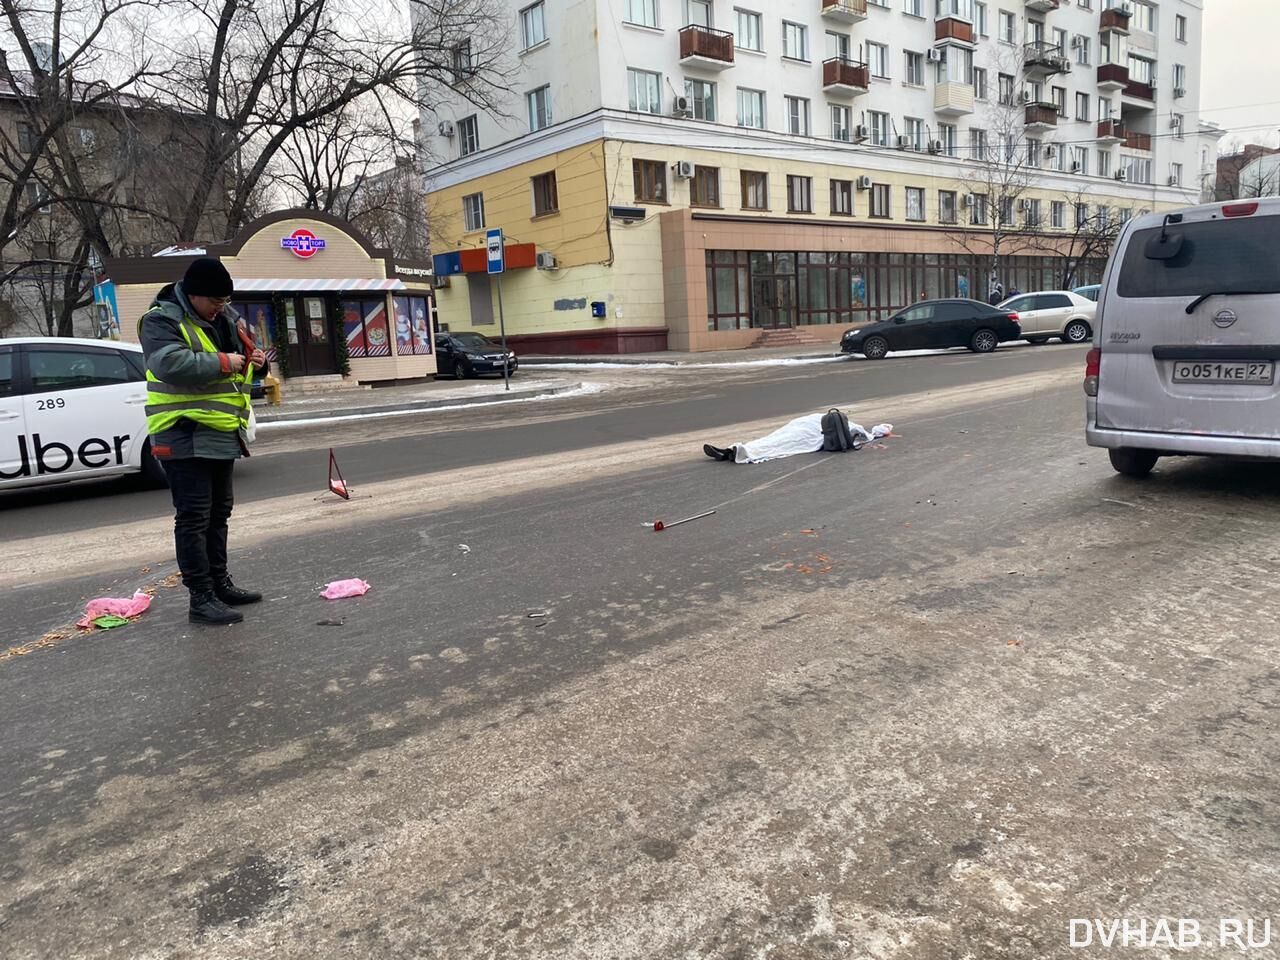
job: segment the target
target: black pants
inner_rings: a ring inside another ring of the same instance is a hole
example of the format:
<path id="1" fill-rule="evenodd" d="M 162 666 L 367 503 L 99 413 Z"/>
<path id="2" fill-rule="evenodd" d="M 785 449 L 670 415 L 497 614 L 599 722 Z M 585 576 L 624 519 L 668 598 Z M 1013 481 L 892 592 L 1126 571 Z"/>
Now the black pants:
<path id="1" fill-rule="evenodd" d="M 228 522 L 234 503 L 232 478 L 234 461 L 194 458 L 162 461 L 168 479 L 175 511 L 175 536 L 176 556 L 184 585 L 194 594 L 211 591 L 215 582 L 227 576 L 228 555 L 227 550 Z"/>

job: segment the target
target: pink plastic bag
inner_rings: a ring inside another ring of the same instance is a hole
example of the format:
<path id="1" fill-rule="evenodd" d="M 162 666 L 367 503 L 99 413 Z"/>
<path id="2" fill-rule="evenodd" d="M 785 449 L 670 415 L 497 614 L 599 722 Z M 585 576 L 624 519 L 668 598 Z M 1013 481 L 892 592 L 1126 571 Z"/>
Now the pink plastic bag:
<path id="1" fill-rule="evenodd" d="M 132 598 L 96 598 L 87 603 L 84 617 L 76 625 L 85 629 L 92 625 L 92 621 L 102 616 L 111 615 L 131 619 L 148 611 L 152 598 L 149 594 L 137 591 Z"/>
<path id="2" fill-rule="evenodd" d="M 362 596 L 371 589 L 370 584 L 358 578 L 330 582 L 320 596 L 331 600 Z"/>

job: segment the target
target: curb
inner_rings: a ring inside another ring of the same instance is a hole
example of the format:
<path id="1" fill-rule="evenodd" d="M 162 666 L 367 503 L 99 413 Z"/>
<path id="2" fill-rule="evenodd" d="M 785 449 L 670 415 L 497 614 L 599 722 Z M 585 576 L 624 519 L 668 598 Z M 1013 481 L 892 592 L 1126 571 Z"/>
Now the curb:
<path id="1" fill-rule="evenodd" d="M 708 360 L 704 361 L 686 360 L 637 359 L 620 356 L 580 357 L 557 357 L 545 356 L 537 357 L 521 356 L 520 361 L 522 366 L 555 365 L 578 365 L 586 367 L 597 365 L 680 366 L 685 367 L 708 366 L 723 366 L 742 363 L 758 362 L 762 360 L 807 360 L 826 359 L 842 355 L 839 350 L 829 352 L 786 356 L 746 356 L 736 360 Z"/>
<path id="2" fill-rule="evenodd" d="M 274 424 L 316 419 L 426 410 L 445 407 L 491 404 L 561 394 L 578 389 L 582 384 L 570 384 L 563 386 L 551 387 L 489 395 L 445 398 L 398 403 L 352 407 L 342 407 L 285 412 L 277 414 L 261 413 L 255 407 L 255 415 L 258 425 Z"/>

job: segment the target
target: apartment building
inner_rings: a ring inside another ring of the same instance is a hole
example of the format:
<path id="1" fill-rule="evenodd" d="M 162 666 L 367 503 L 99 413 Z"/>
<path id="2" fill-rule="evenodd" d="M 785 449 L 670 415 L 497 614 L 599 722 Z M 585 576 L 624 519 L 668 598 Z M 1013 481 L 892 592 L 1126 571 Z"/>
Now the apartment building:
<path id="1" fill-rule="evenodd" d="M 925 296 L 986 296 L 993 280 L 1024 290 L 1058 286 L 1066 242 L 1077 231 L 1137 213 L 1198 202 L 1203 133 L 1197 121 L 1202 3 L 1195 0 L 540 0 L 512 5 L 506 29 L 519 66 L 510 101 L 498 116 L 477 112 L 460 99 L 442 104 L 424 128 L 434 164 L 428 185 L 439 292 L 439 318 L 453 329 L 491 330 L 497 310 L 483 250 L 486 229 L 503 228 L 510 253 L 502 291 L 508 332 L 527 352 L 721 349 L 749 345 L 771 330 L 797 330 L 821 340 Z M 460 79 L 476 66 L 466 44 L 452 52 Z M 1075 282 L 1096 281 L 1101 263 L 1082 264 Z"/>

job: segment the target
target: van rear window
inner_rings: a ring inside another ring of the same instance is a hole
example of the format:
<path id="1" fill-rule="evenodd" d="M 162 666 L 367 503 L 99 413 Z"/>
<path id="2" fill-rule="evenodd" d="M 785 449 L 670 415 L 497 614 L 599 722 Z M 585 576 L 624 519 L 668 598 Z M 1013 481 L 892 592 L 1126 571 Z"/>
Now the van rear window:
<path id="1" fill-rule="evenodd" d="M 1117 294 L 1124 298 L 1195 297 L 1207 294 L 1280 293 L 1280 216 L 1257 216 L 1249 218 L 1220 220 L 1167 225 L 1168 235 L 1181 234 L 1183 245 L 1177 256 L 1170 260 L 1147 259 L 1145 252 L 1147 243 L 1160 235 L 1160 227 L 1137 231 L 1130 237 L 1120 271 Z"/>

